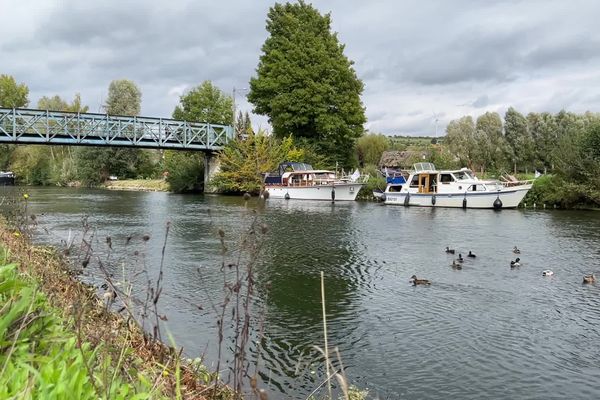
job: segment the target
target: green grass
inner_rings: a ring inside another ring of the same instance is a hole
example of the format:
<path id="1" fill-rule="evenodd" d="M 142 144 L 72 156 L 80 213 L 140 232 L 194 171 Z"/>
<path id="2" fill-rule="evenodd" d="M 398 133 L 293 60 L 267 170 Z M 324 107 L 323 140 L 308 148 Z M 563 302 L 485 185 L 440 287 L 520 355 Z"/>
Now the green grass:
<path id="1" fill-rule="evenodd" d="M 114 372 L 119 368 L 113 368 L 111 358 L 101 357 L 102 347 L 91 348 L 90 343 L 80 342 L 75 331 L 67 322 L 58 317 L 59 313 L 50 307 L 44 294 L 39 291 L 36 283 L 30 278 L 19 275 L 16 264 L 6 264 L 7 254 L 5 250 L 0 249 L 0 399 L 24 398 L 57 399 L 140 399 L 156 398 L 151 385 L 142 375 L 135 376 L 135 383 L 124 382 L 120 375 Z"/>

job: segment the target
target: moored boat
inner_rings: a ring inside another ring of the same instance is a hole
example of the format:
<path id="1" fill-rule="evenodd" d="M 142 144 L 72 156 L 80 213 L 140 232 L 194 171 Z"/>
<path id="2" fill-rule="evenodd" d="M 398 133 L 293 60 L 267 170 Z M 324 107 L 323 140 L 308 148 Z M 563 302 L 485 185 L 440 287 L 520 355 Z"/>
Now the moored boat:
<path id="1" fill-rule="evenodd" d="M 487 208 L 491 209 L 516 208 L 532 186 L 534 180 L 501 182 L 496 180 L 479 180 L 470 169 L 464 168 L 457 170 L 436 170 L 432 163 L 416 163 L 405 183 L 388 183 L 383 195 L 385 204 L 412 206 L 439 207 L 468 208 Z"/>
<path id="2" fill-rule="evenodd" d="M 310 164 L 294 162 L 284 162 L 279 165 L 277 172 L 265 174 L 264 181 L 264 191 L 269 198 L 316 200 L 347 201 L 351 201 L 355 200 L 361 187 L 364 185 L 360 180 L 360 175 L 357 170 L 351 177 L 341 178 L 337 178 L 335 171 L 323 170 L 314 170 Z"/>
<path id="3" fill-rule="evenodd" d="M 15 184 L 15 174 L 12 172 L 8 172 L 0 171 L 0 186 L 11 186 Z"/>

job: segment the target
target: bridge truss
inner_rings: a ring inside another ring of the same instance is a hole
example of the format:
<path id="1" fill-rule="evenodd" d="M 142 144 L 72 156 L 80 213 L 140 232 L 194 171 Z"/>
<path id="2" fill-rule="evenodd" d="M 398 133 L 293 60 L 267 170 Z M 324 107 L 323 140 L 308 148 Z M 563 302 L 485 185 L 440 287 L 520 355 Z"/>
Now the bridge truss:
<path id="1" fill-rule="evenodd" d="M 0 108 L 0 143 L 64 145 L 109 146 L 201 151 L 210 152 L 221 150 L 224 145 L 233 138 L 233 128 L 229 126 L 204 123 L 195 123 L 159 118 L 118 116 L 90 113 L 79 113 L 61 112 L 27 109 L 14 109 Z"/>

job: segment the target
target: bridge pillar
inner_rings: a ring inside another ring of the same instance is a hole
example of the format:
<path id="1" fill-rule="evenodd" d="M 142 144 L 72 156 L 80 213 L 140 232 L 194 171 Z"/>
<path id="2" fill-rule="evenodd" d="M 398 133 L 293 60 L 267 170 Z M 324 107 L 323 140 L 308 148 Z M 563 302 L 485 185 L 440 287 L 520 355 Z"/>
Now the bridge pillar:
<path id="1" fill-rule="evenodd" d="M 213 176 L 220 171 L 220 163 L 216 154 L 210 153 L 205 153 L 204 160 L 204 193 L 216 193 L 217 189 L 209 183 Z"/>

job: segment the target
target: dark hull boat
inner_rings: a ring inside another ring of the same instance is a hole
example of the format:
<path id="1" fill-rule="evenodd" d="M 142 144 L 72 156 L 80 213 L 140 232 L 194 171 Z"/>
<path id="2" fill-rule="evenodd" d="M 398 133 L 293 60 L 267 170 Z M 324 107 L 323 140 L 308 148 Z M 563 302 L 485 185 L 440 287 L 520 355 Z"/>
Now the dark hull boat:
<path id="1" fill-rule="evenodd" d="M 4 172 L 0 171 L 0 186 L 11 186 L 15 184 L 15 177 L 14 173 L 10 172 Z"/>

